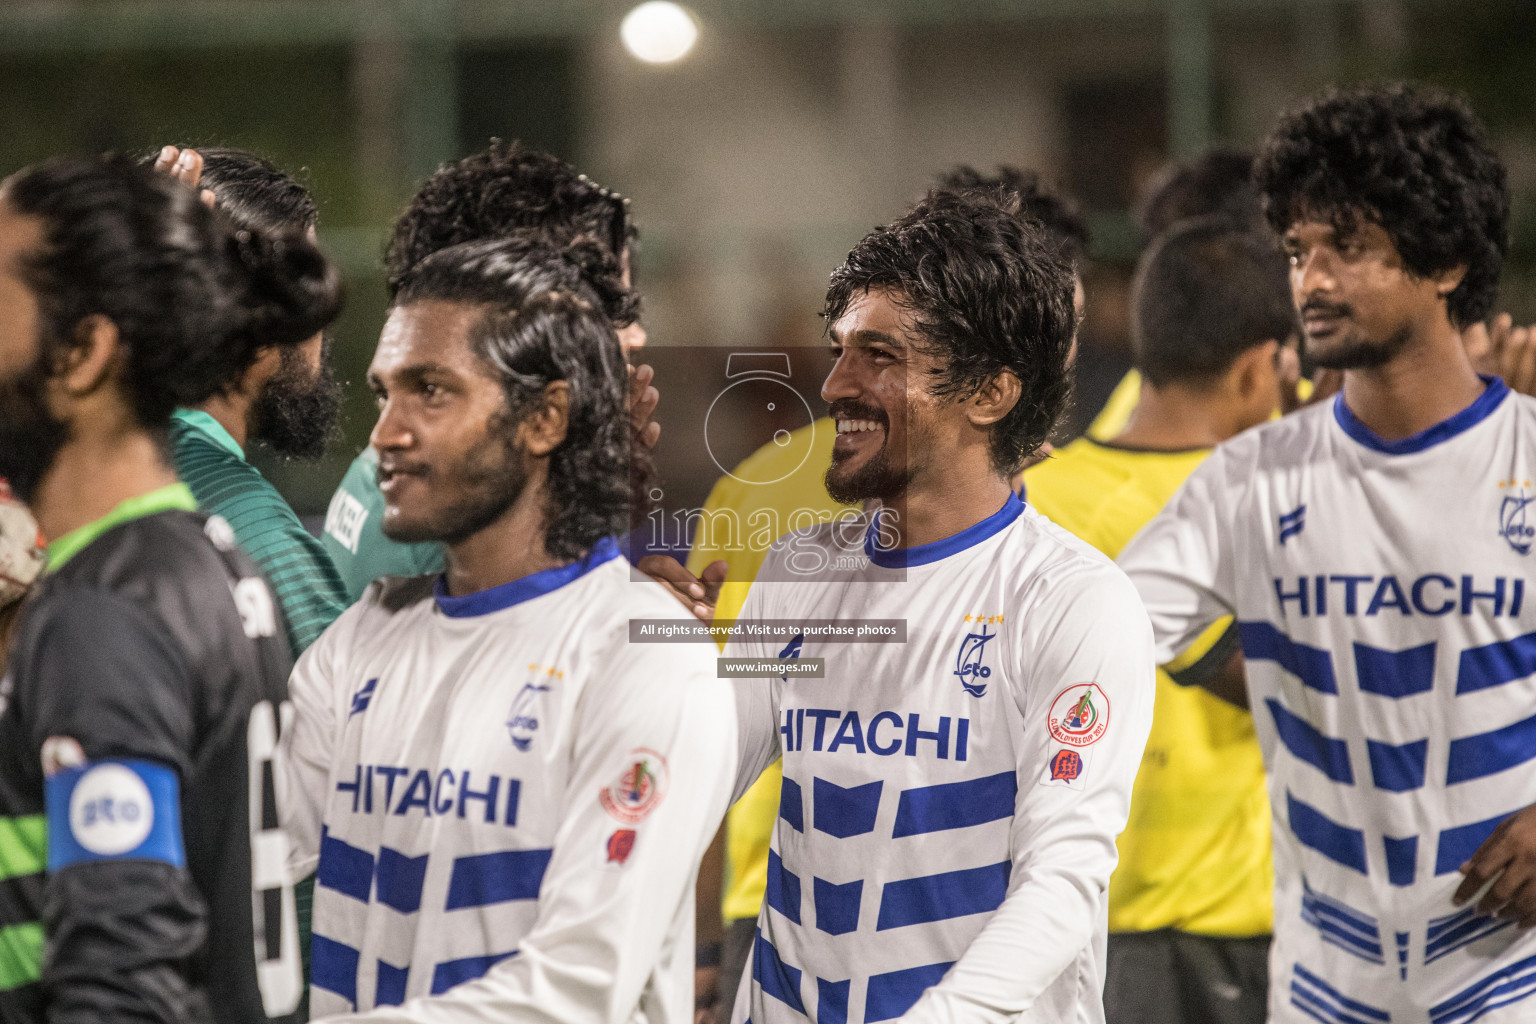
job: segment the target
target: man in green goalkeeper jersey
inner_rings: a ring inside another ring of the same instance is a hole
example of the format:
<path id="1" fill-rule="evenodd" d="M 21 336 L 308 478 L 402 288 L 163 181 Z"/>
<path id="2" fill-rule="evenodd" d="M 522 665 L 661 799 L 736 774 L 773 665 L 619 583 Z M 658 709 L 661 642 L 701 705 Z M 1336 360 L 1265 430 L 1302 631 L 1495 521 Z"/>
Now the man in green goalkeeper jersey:
<path id="1" fill-rule="evenodd" d="M 333 434 L 341 394 L 329 363 L 328 341 L 319 334 L 290 349 L 267 349 L 232 387 L 194 408 L 175 412 L 170 433 L 176 473 L 188 484 L 202 511 L 223 517 L 232 527 L 239 545 L 256 561 L 275 591 L 284 614 L 288 641 L 296 659 L 350 603 L 340 577 L 321 542 L 311 535 L 273 485 L 245 457 L 245 448 L 258 440 L 284 456 L 318 458 Z M 156 167 L 206 190 L 203 195 L 242 228 L 266 232 L 297 232 L 313 236 L 318 211 L 304 187 L 262 157 L 234 149 L 177 150 L 166 146 Z"/>

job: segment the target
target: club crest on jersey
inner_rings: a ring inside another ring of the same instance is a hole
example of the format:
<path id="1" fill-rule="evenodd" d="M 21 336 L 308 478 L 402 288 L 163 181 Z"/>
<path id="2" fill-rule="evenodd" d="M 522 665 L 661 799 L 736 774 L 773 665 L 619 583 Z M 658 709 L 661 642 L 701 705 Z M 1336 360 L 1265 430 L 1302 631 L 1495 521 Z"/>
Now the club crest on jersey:
<path id="1" fill-rule="evenodd" d="M 974 697 L 980 698 L 986 693 L 987 684 L 981 681 L 990 677 L 992 670 L 983 663 L 987 643 L 997 635 L 997 630 L 987 631 L 987 624 L 1001 622 L 1002 616 L 976 616 L 966 615 L 966 622 L 977 624 L 980 632 L 968 630 L 961 642 L 956 657 L 956 666 L 953 673 L 959 680 L 964 691 Z"/>
<path id="2" fill-rule="evenodd" d="M 1530 481 L 1518 481 L 1511 479 L 1499 482 L 1500 489 L 1519 488 L 1517 493 L 1505 494 L 1500 505 L 1499 516 L 1499 532 L 1513 550 L 1522 555 L 1529 554 L 1536 536 L 1536 527 L 1529 522 L 1529 509 L 1536 496 L 1528 496 L 1524 488 L 1530 486 Z"/>
<path id="3" fill-rule="evenodd" d="M 627 824 L 634 824 L 645 818 L 665 796 L 668 779 L 666 760 L 654 751 L 639 747 L 628 754 L 626 767 L 617 778 L 600 792 L 599 799 L 605 810 L 614 818 Z"/>
<path id="4" fill-rule="evenodd" d="M 537 706 L 539 695 L 551 691 L 551 686 L 529 682 L 524 685 L 513 702 L 506 723 L 513 746 L 520 751 L 526 751 L 530 749 L 540 723 L 537 714 Z"/>
<path id="5" fill-rule="evenodd" d="M 1057 752 L 1050 761 L 1051 780 L 1071 782 L 1075 780 L 1080 776 L 1083 766 L 1081 755 L 1075 750 L 1064 749 Z"/>
<path id="6" fill-rule="evenodd" d="M 1070 747 L 1083 747 L 1091 745 L 1103 737 L 1109 724 L 1109 702 L 1101 689 L 1094 683 L 1079 683 L 1064 689 L 1054 700 L 1050 709 L 1048 723 L 1049 732 L 1056 741 Z"/>

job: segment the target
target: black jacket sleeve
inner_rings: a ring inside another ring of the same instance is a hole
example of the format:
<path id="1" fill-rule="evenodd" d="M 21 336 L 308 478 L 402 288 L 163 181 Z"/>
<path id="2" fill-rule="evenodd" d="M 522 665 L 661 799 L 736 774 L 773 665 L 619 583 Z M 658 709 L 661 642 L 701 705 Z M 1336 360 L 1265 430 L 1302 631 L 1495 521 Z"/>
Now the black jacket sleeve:
<path id="1" fill-rule="evenodd" d="M 42 980 L 50 1024 L 103 1021 L 182 1022 L 212 1019 L 196 978 L 202 969 L 198 956 L 207 932 L 207 906 L 185 866 L 178 785 L 166 799 L 176 806 L 155 806 L 156 821 L 175 832 L 169 836 L 181 858 L 105 858 L 86 852 L 61 865 L 56 849 L 50 859 L 43 915 L 47 949 Z M 86 588 L 51 595 L 34 635 L 22 698 L 34 747 L 44 756 L 44 770 L 59 775 L 58 750 L 78 748 L 89 765 L 109 758 L 149 763 L 184 780 L 191 760 L 194 726 L 193 687 L 183 653 L 162 624 L 121 596 Z M 50 831 L 77 828 L 80 819 L 50 785 L 47 811 Z"/>

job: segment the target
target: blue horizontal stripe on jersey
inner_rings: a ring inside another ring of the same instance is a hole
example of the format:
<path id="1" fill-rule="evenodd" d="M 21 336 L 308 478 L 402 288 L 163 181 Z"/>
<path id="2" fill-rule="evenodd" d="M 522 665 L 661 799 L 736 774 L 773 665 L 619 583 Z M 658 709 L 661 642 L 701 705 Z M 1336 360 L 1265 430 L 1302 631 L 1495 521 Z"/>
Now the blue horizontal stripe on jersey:
<path id="1" fill-rule="evenodd" d="M 1368 873 L 1363 832 L 1338 823 L 1287 791 L 1287 814 L 1291 830 L 1299 842 L 1336 862 L 1364 874 Z"/>
<path id="2" fill-rule="evenodd" d="M 410 966 L 398 967 L 377 959 L 377 973 L 374 1006 L 399 1006 L 405 999 Z"/>
<path id="3" fill-rule="evenodd" d="M 1509 817 L 1512 811 L 1495 817 L 1444 830 L 1439 834 L 1435 872 L 1436 876 L 1455 872 L 1476 851 L 1502 821 Z"/>
<path id="4" fill-rule="evenodd" d="M 1507 966 L 1483 978 L 1431 1008 L 1430 1017 L 1432 1024 L 1468 1024 L 1492 1009 L 1526 998 L 1536 991 L 1536 955 Z"/>
<path id="5" fill-rule="evenodd" d="M 1462 912 L 1429 921 L 1425 951 L 1425 965 L 1429 964 L 1467 945 L 1513 924 L 1511 920 L 1503 920 L 1479 913 L 1474 906 Z"/>
<path id="6" fill-rule="evenodd" d="M 818 1000 L 817 1024 L 846 1024 L 851 981 L 847 979 L 836 981 L 817 978 Z"/>
<path id="7" fill-rule="evenodd" d="M 752 977 L 763 993 L 783 1002 L 801 1014 L 806 1012 L 800 993 L 801 971 L 785 963 L 772 943 L 763 936 L 759 928 L 755 934 L 752 956 Z"/>
<path id="8" fill-rule="evenodd" d="M 316 932 L 311 937 L 311 972 L 310 981 L 313 986 L 333 993 L 347 1000 L 356 1009 L 357 975 L 360 955 L 357 949 Z"/>
<path id="9" fill-rule="evenodd" d="M 1304 891 L 1301 903 L 1301 919 L 1319 931 L 1321 939 L 1367 961 L 1378 964 L 1384 963 L 1379 929 L 1374 920 L 1315 893 L 1308 887 Z"/>
<path id="10" fill-rule="evenodd" d="M 798 832 L 804 833 L 804 818 L 802 789 L 795 780 L 785 777 L 781 781 L 781 794 L 779 816 Z"/>
<path id="11" fill-rule="evenodd" d="M 1488 732 L 1454 739 L 1450 742 L 1446 781 L 1448 785 L 1484 777 L 1527 762 L 1536 757 L 1536 716 Z"/>
<path id="12" fill-rule="evenodd" d="M 1501 685 L 1536 674 L 1536 632 L 1507 640 L 1465 650 L 1459 656 L 1456 693 L 1460 695 Z"/>
<path id="13" fill-rule="evenodd" d="M 1298 963 L 1293 965 L 1291 1000 L 1293 1005 L 1326 1024 L 1368 1024 L 1372 1021 L 1390 1022 L 1390 1015 L 1387 1011 L 1348 997 Z"/>
<path id="14" fill-rule="evenodd" d="M 816 918 L 816 926 L 819 930 L 835 935 L 845 934 L 857 930 L 864 882 L 860 880 L 842 884 L 835 884 L 819 878 L 813 878 L 813 896 Z"/>
<path id="15" fill-rule="evenodd" d="M 972 826 L 1010 817 L 1015 809 L 1017 789 L 1016 773 L 1011 771 L 965 781 L 904 790 L 900 796 L 892 837 L 898 838 Z"/>
<path id="16" fill-rule="evenodd" d="M 801 881 L 799 877 L 785 868 L 778 853 L 770 848 L 766 874 L 765 898 L 769 906 L 797 925 L 801 923 Z"/>
<path id="17" fill-rule="evenodd" d="M 517 950 L 507 952 L 440 962 L 434 968 L 430 995 L 439 995 L 461 984 L 481 977 L 498 963 L 517 955 Z"/>
<path id="18" fill-rule="evenodd" d="M 1390 440 L 1382 438 L 1354 416 L 1347 406 L 1342 392 L 1336 396 L 1333 408 L 1335 420 L 1347 435 L 1365 447 L 1390 455 L 1402 455 L 1416 453 L 1453 438 L 1481 422 L 1494 412 L 1511 391 L 1499 377 L 1483 375 L 1485 389 L 1469 406 L 1444 420 L 1405 438 Z"/>
<path id="19" fill-rule="evenodd" d="M 940 981 L 954 962 L 927 965 L 871 976 L 867 984 L 864 1021 L 868 1024 L 900 1017 L 921 997 L 922 993 Z"/>
<path id="20" fill-rule="evenodd" d="M 845 788 L 816 776 L 813 781 L 813 817 L 815 829 L 838 838 L 847 838 L 872 832 L 878 810 L 883 784 L 880 780 L 850 788 Z"/>
<path id="21" fill-rule="evenodd" d="M 323 830 L 316 881 L 319 885 L 365 903 L 369 902 L 375 865 L 374 856 L 367 851 L 353 846 L 329 834 L 328 830 Z"/>
<path id="22" fill-rule="evenodd" d="M 553 849 L 531 849 L 458 857 L 453 862 L 446 902 L 446 910 L 484 906 L 507 901 L 536 899 Z"/>
<path id="23" fill-rule="evenodd" d="M 412 858 L 384 846 L 379 852 L 376 867 L 376 888 L 378 901 L 401 913 L 413 913 L 420 909 L 423 888 L 429 857 L 425 854 Z"/>
<path id="24" fill-rule="evenodd" d="M 1383 836 L 1390 885 L 1399 886 L 1413 885 L 1416 875 L 1418 836 L 1399 838 Z"/>
<path id="25" fill-rule="evenodd" d="M 1012 865 L 1008 860 L 991 865 L 889 882 L 884 885 L 876 930 L 885 930 L 990 912 L 1000 906 L 1006 894 Z"/>
<path id="26" fill-rule="evenodd" d="M 1398 700 L 1433 689 L 1436 646 L 1435 642 L 1399 651 L 1388 650 L 1357 642 L 1352 645 L 1358 684 L 1362 691 Z"/>
<path id="27" fill-rule="evenodd" d="M 1346 741 L 1327 736 L 1300 717 L 1292 713 L 1271 697 L 1265 702 L 1271 712 L 1278 736 L 1292 755 L 1316 768 L 1332 781 L 1352 785 L 1354 778 Z"/>
<path id="28" fill-rule="evenodd" d="M 1331 657 L 1328 651 L 1295 642 L 1269 622 L 1259 621 L 1244 621 L 1239 623 L 1239 636 L 1245 657 L 1249 660 L 1265 660 L 1274 661 L 1287 671 L 1296 676 L 1309 688 L 1328 694 L 1338 693 Z"/>
<path id="29" fill-rule="evenodd" d="M 1375 740 L 1367 739 L 1367 750 L 1375 786 L 1380 789 L 1392 792 L 1405 792 L 1420 788 L 1424 785 L 1426 772 L 1427 738 L 1400 745 L 1391 745 Z"/>

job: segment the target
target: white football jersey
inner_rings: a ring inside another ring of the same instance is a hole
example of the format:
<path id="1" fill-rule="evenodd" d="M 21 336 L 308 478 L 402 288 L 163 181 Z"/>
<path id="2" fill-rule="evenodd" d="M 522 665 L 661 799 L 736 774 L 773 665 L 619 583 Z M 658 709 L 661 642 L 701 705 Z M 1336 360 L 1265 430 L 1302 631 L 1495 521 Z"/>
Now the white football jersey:
<path id="1" fill-rule="evenodd" d="M 727 646 L 728 656 L 824 658 L 824 678 L 780 677 L 737 681 L 742 751 L 738 795 L 777 757 L 784 757 L 781 805 L 771 845 L 765 903 L 734 1019 L 759 1024 L 854 1024 L 895 1019 L 950 1024 L 1012 1021 L 1101 1022 L 1107 889 L 1132 785 L 1150 728 L 1154 686 L 1149 624 L 1131 585 L 1107 559 L 1012 498 L 997 514 L 951 538 L 911 549 L 883 550 L 874 543 L 880 523 L 863 516 L 790 535 L 774 546 L 749 594 L 741 620 L 905 622 L 905 643 L 847 643 L 818 639 L 813 630 L 784 646 L 741 637 Z"/>
<path id="2" fill-rule="evenodd" d="M 1385 442 L 1353 417 L 1340 398 L 1246 433 L 1219 447 L 1120 557 L 1152 616 L 1160 661 L 1167 661 L 1213 620 L 1232 613 L 1238 619 L 1255 722 L 1267 766 L 1274 823 L 1276 891 L 1270 1003 L 1271 1021 L 1461 1024 L 1536 1019 L 1536 968 L 1536 934 L 1451 903 L 1462 865 L 1505 817 L 1536 800 L 1536 591 L 1528 585 L 1536 513 L 1536 403 L 1494 380 L 1468 409 L 1412 438 Z"/>
<path id="3" fill-rule="evenodd" d="M 465 597 L 449 597 L 428 578 L 378 582 L 303 655 L 290 683 L 297 721 L 285 732 L 289 806 L 300 875 L 317 868 L 313 918 L 312 1012 L 317 1016 L 374 1009 L 367 1021 L 455 1022 L 536 1018 L 560 1022 L 686 1024 L 693 1019 L 694 883 L 698 863 L 726 808 L 737 743 L 730 685 L 717 678 L 713 645 L 630 644 L 631 618 L 679 618 L 680 608 L 657 584 L 634 582 L 613 541 L 603 541 L 586 560 Z"/>

